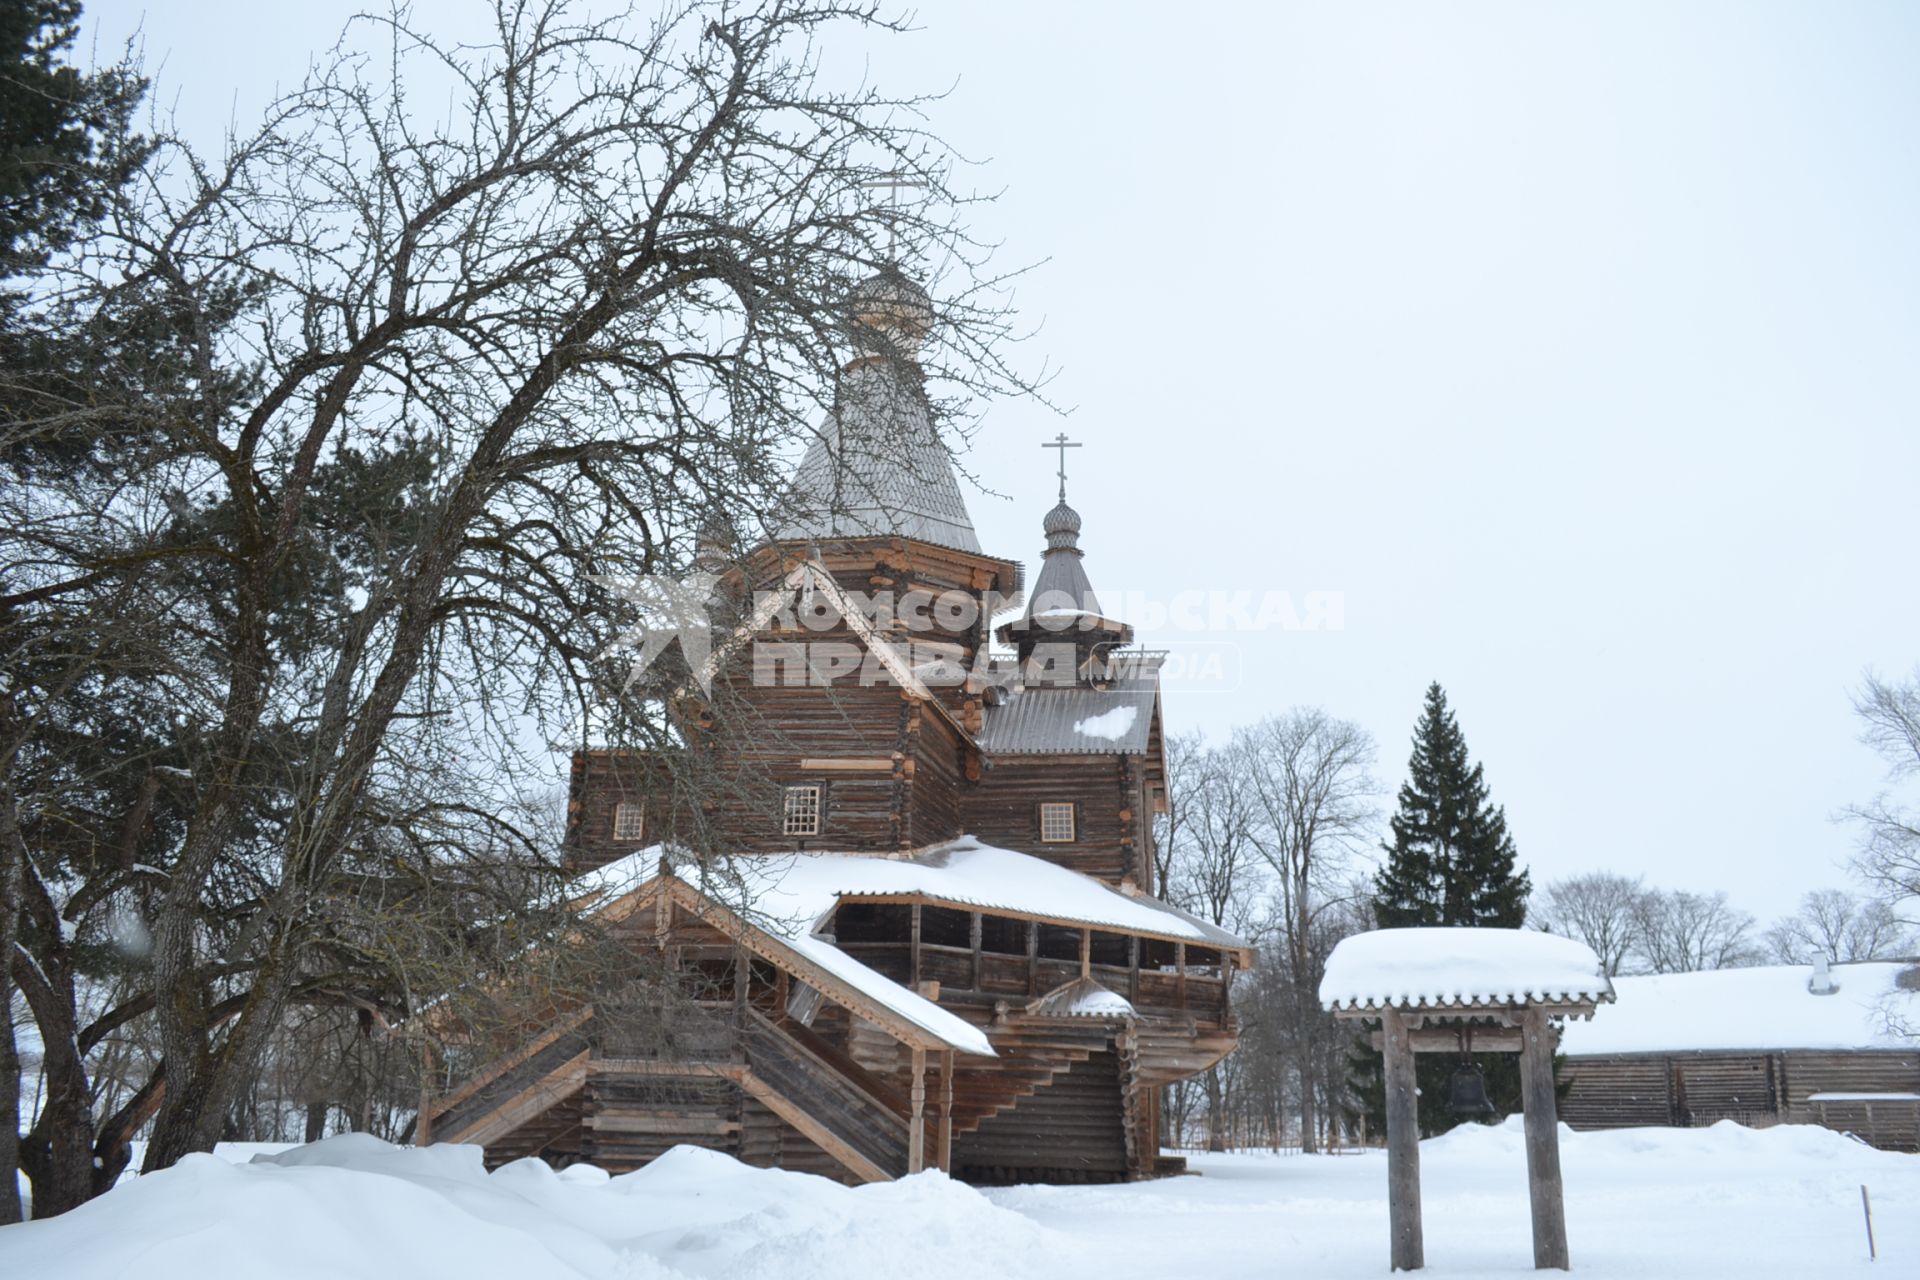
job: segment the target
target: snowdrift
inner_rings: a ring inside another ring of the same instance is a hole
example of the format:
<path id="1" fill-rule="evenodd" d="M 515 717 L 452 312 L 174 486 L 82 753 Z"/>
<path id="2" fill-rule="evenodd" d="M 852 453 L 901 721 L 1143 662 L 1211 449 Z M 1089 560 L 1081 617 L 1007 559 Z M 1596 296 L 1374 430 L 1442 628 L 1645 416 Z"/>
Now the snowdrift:
<path id="1" fill-rule="evenodd" d="M 320 1280 L 512 1277 L 516 1280 L 682 1280 L 760 1277 L 946 1277 L 959 1257 L 986 1274 L 1028 1276 L 1029 1260 L 1059 1253 L 1044 1228 L 936 1172 L 854 1189 L 815 1176 L 749 1168 L 724 1155 L 682 1146 L 637 1173 L 612 1178 L 589 1166 L 556 1173 L 540 1161 L 520 1161 L 487 1174 L 477 1146 L 398 1148 L 363 1135 L 346 1135 L 236 1165 L 211 1155 L 192 1155 L 170 1170 L 138 1178 L 60 1219 L 0 1230 L 0 1276 L 70 1280 Z"/>
<path id="2" fill-rule="evenodd" d="M 783 1280 L 962 1277 L 1247 1277 L 1369 1278 L 1386 1275 L 1385 1161 L 1376 1153 L 1322 1157 L 1246 1154 L 1193 1156 L 1199 1176 L 1117 1186 L 1028 1186 L 977 1192 L 936 1172 L 855 1189 L 809 1175 L 754 1169 L 721 1154 L 679 1147 L 640 1172 L 613 1178 L 588 1166 L 557 1172 L 529 1160 L 487 1174 L 476 1147 L 397 1148 L 361 1135 L 232 1162 L 199 1155 L 163 1172 L 129 1180 L 107 1196 L 56 1220 L 0 1229 L 0 1276 L 8 1280 L 439 1280 Z M 1753 1131 L 1728 1122 L 1703 1130 L 1645 1129 L 1563 1135 L 1570 1235 L 1576 1272 L 1590 1280 L 1768 1280 L 1920 1274 L 1920 1157 L 1876 1151 L 1826 1129 L 1792 1126 Z M 1531 1275 L 1522 1125 L 1517 1117 L 1501 1127 L 1467 1126 L 1421 1145 L 1429 1266 L 1455 1280 Z M 1858 1188 L 1872 1184 L 1881 1261 L 1867 1262 Z"/>

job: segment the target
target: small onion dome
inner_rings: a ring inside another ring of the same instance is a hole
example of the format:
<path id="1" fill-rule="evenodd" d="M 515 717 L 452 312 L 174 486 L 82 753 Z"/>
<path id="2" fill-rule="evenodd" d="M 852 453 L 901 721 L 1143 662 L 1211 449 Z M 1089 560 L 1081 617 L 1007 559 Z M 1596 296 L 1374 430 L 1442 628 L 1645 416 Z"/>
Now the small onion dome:
<path id="1" fill-rule="evenodd" d="M 1062 549 L 1077 549 L 1077 541 L 1081 526 L 1081 516 L 1063 500 L 1044 517 L 1043 528 L 1046 534 L 1049 550 Z"/>
<path id="2" fill-rule="evenodd" d="M 935 317 L 931 298 L 924 289 L 896 270 L 888 269 L 854 286 L 848 296 L 848 308 L 857 330 L 862 328 L 872 331 L 895 355 L 911 356 L 917 353 L 932 329 Z M 864 346 L 872 338 L 858 334 Z"/>

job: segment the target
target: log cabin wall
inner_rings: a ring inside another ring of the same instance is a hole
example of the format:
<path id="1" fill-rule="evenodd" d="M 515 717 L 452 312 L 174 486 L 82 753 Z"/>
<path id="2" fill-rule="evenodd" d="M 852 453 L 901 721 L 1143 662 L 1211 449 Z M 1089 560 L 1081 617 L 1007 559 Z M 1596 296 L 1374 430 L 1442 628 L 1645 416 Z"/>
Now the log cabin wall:
<path id="1" fill-rule="evenodd" d="M 660 839 L 676 825 L 671 811 L 673 791 L 670 762 L 649 752 L 593 750 L 575 752 L 571 763 L 567 809 L 566 866 L 574 875 L 598 867 Z M 637 840 L 622 840 L 615 836 L 615 812 L 621 804 L 638 804 L 642 813 L 642 837 Z"/>
<path id="2" fill-rule="evenodd" d="M 1123 1181 L 1130 1172 L 1119 1054 L 1107 1049 L 1073 1066 L 1012 1109 L 984 1120 L 975 1131 L 955 1137 L 954 1173 L 968 1182 L 987 1185 L 1037 1181 L 1076 1183 Z"/>
<path id="3" fill-rule="evenodd" d="M 1138 829 L 1144 816 L 1129 756 L 1107 755 L 1000 757 L 977 783 L 961 790 L 961 827 L 987 843 L 1029 854 L 1113 884 L 1136 872 L 1139 852 Z M 1065 801 L 1076 804 L 1076 839 L 1069 843 L 1047 843 L 1040 840 L 1040 803 Z"/>
<path id="4" fill-rule="evenodd" d="M 1755 1128 L 1780 1123 L 1817 1124 L 1851 1133 L 1883 1149 L 1920 1151 L 1920 1091 L 1920 1050 L 1859 1050 L 1703 1051 L 1585 1056 L 1564 1059 L 1558 1073 L 1566 1089 L 1560 1117 L 1576 1130 L 1647 1126 L 1700 1128 L 1727 1118 Z M 1813 1100 L 1820 1094 L 1849 1095 L 1835 1100 Z"/>

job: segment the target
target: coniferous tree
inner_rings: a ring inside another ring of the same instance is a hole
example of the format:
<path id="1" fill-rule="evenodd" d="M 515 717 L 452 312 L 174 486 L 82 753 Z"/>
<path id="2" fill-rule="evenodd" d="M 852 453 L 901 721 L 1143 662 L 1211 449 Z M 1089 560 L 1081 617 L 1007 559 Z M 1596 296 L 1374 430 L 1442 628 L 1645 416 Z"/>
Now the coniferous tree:
<path id="1" fill-rule="evenodd" d="M 1374 908 L 1380 927 L 1449 926 L 1521 928 L 1524 924 L 1531 880 L 1516 864 L 1516 851 L 1501 808 L 1492 804 L 1481 766 L 1470 760 L 1465 741 L 1439 683 L 1430 684 L 1414 737 L 1408 780 L 1400 789 L 1385 866 L 1376 874 Z M 1456 1122 L 1448 1108 L 1450 1076 L 1461 1063 L 1452 1055 L 1428 1054 L 1417 1059 L 1420 1126 L 1425 1135 L 1444 1131 Z M 1498 1118 L 1521 1109 L 1518 1063 L 1511 1054 L 1475 1054 Z M 1355 1056 L 1354 1090 L 1376 1131 L 1384 1132 L 1384 1096 L 1379 1055 L 1363 1042 Z"/>
<path id="2" fill-rule="evenodd" d="M 1392 842 L 1384 847 L 1389 859 L 1376 878 L 1375 909 L 1382 928 L 1429 925 L 1522 928 L 1531 883 L 1526 872 L 1516 869 L 1516 851 L 1501 807 L 1492 805 L 1481 766 L 1470 760 L 1463 736 L 1439 683 L 1430 684 L 1421 720 L 1416 728 L 1407 784 L 1400 788 L 1397 811 L 1391 819 Z"/>

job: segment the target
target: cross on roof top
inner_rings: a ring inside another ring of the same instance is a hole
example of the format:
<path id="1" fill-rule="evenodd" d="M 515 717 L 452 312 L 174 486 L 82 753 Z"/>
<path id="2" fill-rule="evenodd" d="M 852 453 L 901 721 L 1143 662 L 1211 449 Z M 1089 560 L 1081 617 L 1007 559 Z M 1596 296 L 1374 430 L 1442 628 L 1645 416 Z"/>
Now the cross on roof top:
<path id="1" fill-rule="evenodd" d="M 1052 441 L 1043 443 L 1042 448 L 1055 449 L 1059 451 L 1059 501 L 1065 504 L 1065 484 L 1066 480 L 1065 461 L 1065 449 L 1082 447 L 1081 442 L 1070 442 L 1063 431 Z"/>
<path id="2" fill-rule="evenodd" d="M 889 204 L 897 215 L 901 190 L 928 190 L 930 185 L 924 178 L 897 170 L 892 170 L 862 181 L 859 185 L 869 188 L 889 190 Z M 897 237 L 897 227 L 893 218 L 888 218 L 889 241 L 889 255 L 894 256 Z"/>

